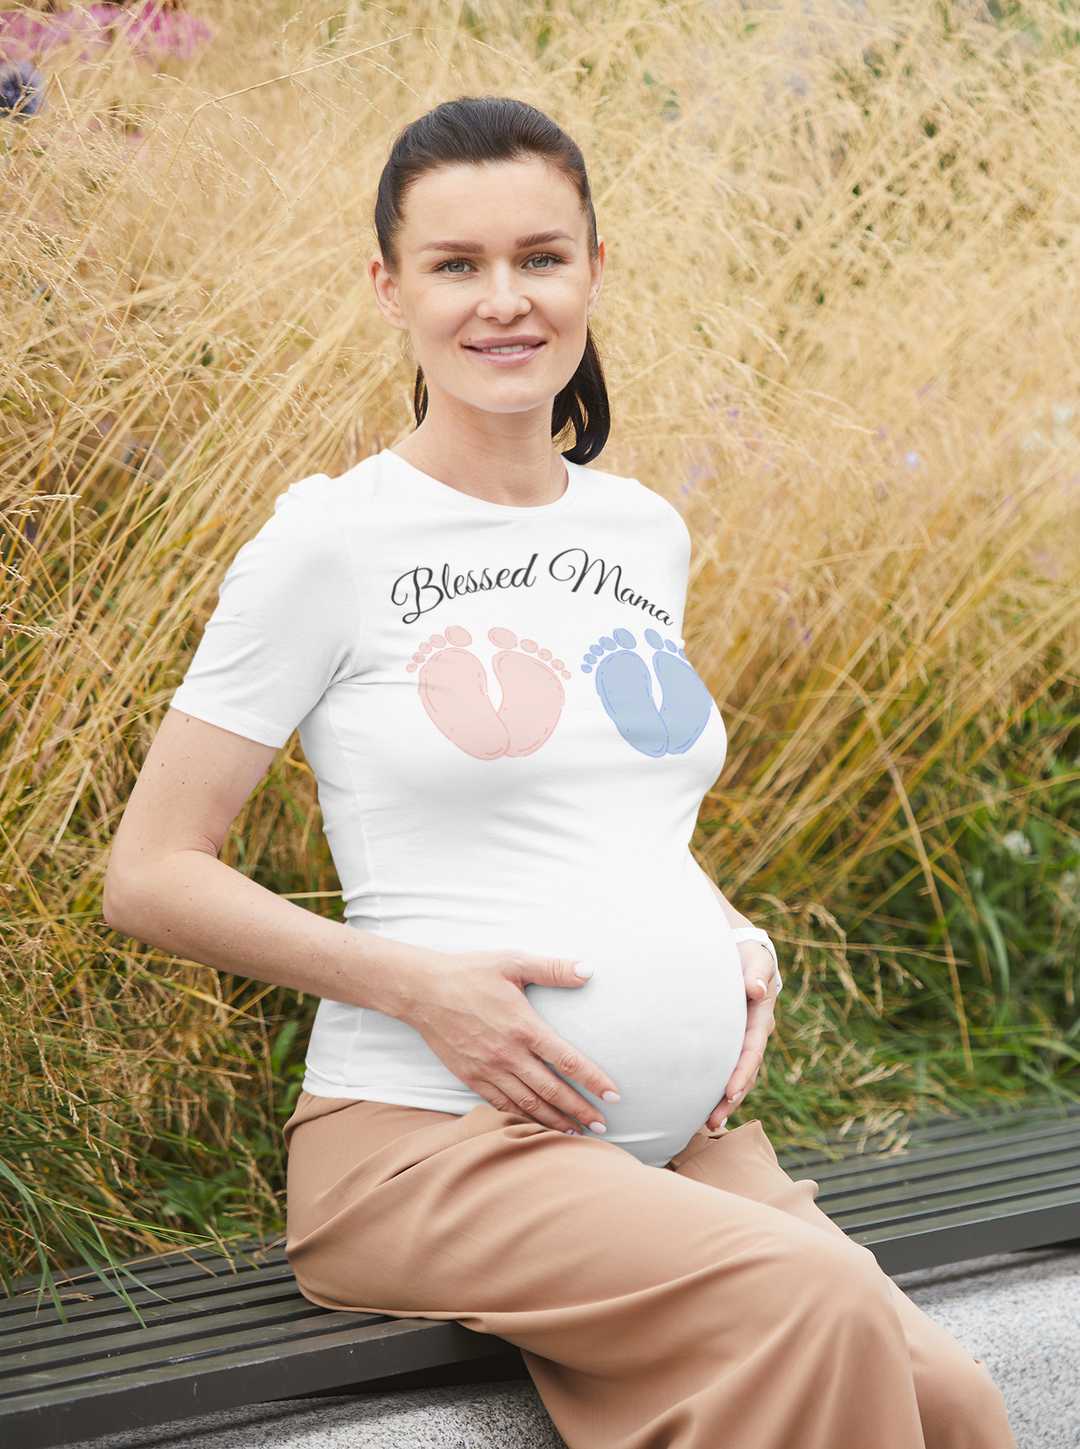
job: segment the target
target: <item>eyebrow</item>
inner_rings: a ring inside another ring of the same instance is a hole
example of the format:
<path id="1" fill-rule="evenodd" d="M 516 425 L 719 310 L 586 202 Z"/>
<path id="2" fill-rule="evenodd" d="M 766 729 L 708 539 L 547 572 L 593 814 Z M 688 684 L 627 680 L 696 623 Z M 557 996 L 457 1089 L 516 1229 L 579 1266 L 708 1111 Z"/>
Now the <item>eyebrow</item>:
<path id="1" fill-rule="evenodd" d="M 463 255 L 482 255 L 485 249 L 483 244 L 473 241 L 439 240 L 424 245 L 420 251 L 435 251 L 453 253 Z M 573 241 L 571 235 L 562 230 L 553 230 L 533 234 L 517 239 L 515 250 L 525 250 L 535 246 L 545 245 L 560 240 Z"/>

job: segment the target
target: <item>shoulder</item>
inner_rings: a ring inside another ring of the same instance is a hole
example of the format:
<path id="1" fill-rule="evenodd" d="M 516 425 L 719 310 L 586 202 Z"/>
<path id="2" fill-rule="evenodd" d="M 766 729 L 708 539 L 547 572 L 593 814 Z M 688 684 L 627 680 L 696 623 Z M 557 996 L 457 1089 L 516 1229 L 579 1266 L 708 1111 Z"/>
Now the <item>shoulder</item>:
<path id="1" fill-rule="evenodd" d="M 314 476 L 293 484 L 275 499 L 271 515 L 239 550 L 229 571 L 230 581 L 256 570 L 276 569 L 287 565 L 291 570 L 307 561 L 321 563 L 338 551 L 333 515 L 326 505 L 323 486 L 331 481 L 323 476 Z"/>
<path id="2" fill-rule="evenodd" d="M 351 499 L 346 476 L 336 479 L 318 473 L 296 482 L 274 500 L 272 514 L 236 554 L 225 581 L 225 591 L 238 588 L 245 582 L 275 583 L 283 588 L 299 583 L 309 585 L 351 572 L 350 525 L 355 518 L 356 501 Z"/>
<path id="3" fill-rule="evenodd" d="M 638 480 L 604 472 L 595 468 L 572 464 L 567 465 L 578 470 L 581 487 L 587 489 L 601 504 L 617 509 L 620 516 L 634 523 L 643 523 L 650 527 L 662 529 L 678 540 L 689 539 L 688 531 L 679 513 L 672 504 Z"/>
<path id="4" fill-rule="evenodd" d="M 333 557 L 345 558 L 372 518 L 384 512 L 389 486 L 381 456 L 367 459 L 338 477 L 316 474 L 297 481 L 275 499 L 272 515 L 242 552 L 260 552 L 275 545 L 312 560 L 322 560 Z"/>
<path id="5" fill-rule="evenodd" d="M 306 520 L 314 524 L 320 520 L 341 523 L 362 516 L 365 510 L 376 500 L 386 483 L 381 456 L 366 459 L 342 475 L 332 478 L 325 474 L 315 474 L 293 484 L 275 500 L 275 516 L 285 514 L 298 523 Z"/>

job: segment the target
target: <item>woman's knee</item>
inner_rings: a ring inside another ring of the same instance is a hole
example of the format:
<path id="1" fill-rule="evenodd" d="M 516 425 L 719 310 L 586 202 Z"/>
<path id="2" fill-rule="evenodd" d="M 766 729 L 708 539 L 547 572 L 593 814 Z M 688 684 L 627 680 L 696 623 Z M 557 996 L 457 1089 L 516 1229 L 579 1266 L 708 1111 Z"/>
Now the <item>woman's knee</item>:
<path id="1" fill-rule="evenodd" d="M 811 1260 L 815 1277 L 825 1291 L 875 1299 L 892 1297 L 892 1285 L 879 1266 L 872 1252 L 846 1237 L 827 1236 L 809 1228 L 799 1235 L 804 1254 Z"/>
<path id="2" fill-rule="evenodd" d="M 903 1333 L 893 1300 L 892 1286 L 870 1251 L 844 1238 L 836 1238 L 799 1225 L 797 1230 L 787 1234 L 766 1256 L 762 1266 L 776 1294 L 796 1311 L 821 1325 L 831 1325 L 850 1339 L 852 1330 L 862 1328 L 900 1343 Z"/>

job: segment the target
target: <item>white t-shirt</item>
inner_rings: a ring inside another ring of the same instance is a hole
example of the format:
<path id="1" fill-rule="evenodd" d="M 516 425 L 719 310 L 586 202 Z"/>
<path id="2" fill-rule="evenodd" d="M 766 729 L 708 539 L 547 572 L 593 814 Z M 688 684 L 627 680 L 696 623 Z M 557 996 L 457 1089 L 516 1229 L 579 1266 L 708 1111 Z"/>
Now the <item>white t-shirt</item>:
<path id="1" fill-rule="evenodd" d="M 738 954 L 722 909 L 687 847 L 701 801 L 722 768 L 727 740 L 718 710 L 681 650 L 681 631 L 689 555 L 687 530 L 672 507 L 636 482 L 568 464 L 568 489 L 557 502 L 528 509 L 467 497 L 384 451 L 337 479 L 310 477 L 277 499 L 275 516 L 238 553 L 174 707 L 241 736 L 280 748 L 296 727 L 314 774 L 349 925 L 446 953 L 505 947 L 590 961 L 596 974 L 577 989 L 528 987 L 531 1004 L 560 1034 L 613 1077 L 623 1100 L 604 1108 L 610 1140 L 657 1167 L 681 1148 L 719 1102 L 742 1045 L 746 1004 Z M 323 1000 L 307 1054 L 308 1092 L 464 1113 L 481 1101 L 440 1062 L 412 1027 L 374 1011 Z"/>

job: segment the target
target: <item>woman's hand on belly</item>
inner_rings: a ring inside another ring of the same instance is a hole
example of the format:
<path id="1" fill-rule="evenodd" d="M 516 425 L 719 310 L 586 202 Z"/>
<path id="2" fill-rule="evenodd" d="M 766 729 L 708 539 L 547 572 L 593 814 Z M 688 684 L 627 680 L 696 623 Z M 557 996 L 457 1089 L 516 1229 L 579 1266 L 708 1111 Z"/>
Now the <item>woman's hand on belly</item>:
<path id="1" fill-rule="evenodd" d="M 585 986 L 593 968 L 569 959 L 545 958 L 518 951 L 488 951 L 453 954 L 426 951 L 395 980 L 395 1003 L 379 1007 L 414 1028 L 439 1059 L 465 1085 L 499 1110 L 522 1112 L 543 1125 L 565 1132 L 580 1133 L 580 1123 L 596 1132 L 605 1132 L 604 1116 L 563 1078 L 568 1078 L 604 1101 L 620 1100 L 612 1080 L 550 1028 L 533 1009 L 525 995 L 526 984 L 568 988 Z"/>
<path id="2" fill-rule="evenodd" d="M 745 941 L 739 944 L 740 960 L 746 985 L 747 1005 L 747 1022 L 743 1045 L 736 1067 L 728 1083 L 724 1097 L 705 1124 L 711 1130 L 718 1131 L 755 1083 L 762 1063 L 767 1042 L 775 1027 L 775 1002 L 780 986 L 780 979 L 770 952 L 757 942 Z"/>

